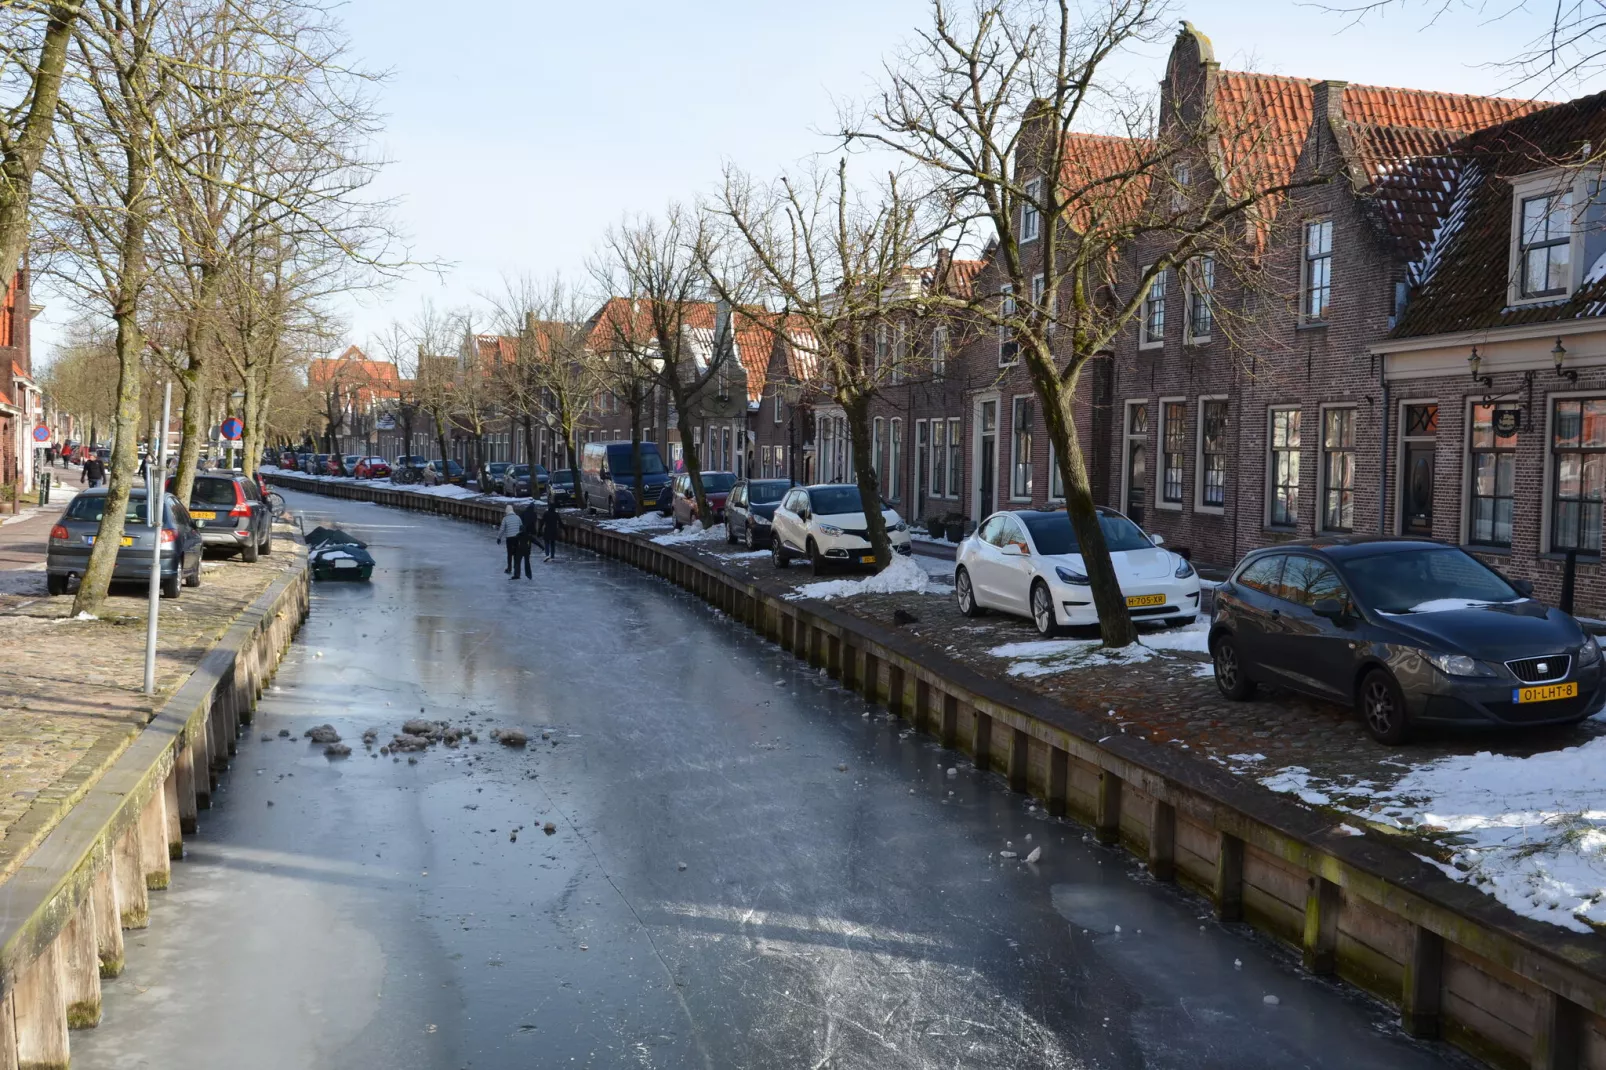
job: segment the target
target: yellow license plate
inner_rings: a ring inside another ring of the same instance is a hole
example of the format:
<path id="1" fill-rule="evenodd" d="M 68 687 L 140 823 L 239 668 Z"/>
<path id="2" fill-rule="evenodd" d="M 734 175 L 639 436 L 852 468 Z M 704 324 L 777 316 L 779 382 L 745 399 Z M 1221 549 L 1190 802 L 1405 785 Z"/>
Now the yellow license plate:
<path id="1" fill-rule="evenodd" d="M 120 546 L 132 546 L 134 543 L 134 538 L 125 536 L 120 539 Z M 93 546 L 96 536 L 85 536 L 86 544 Z"/>
<path id="2" fill-rule="evenodd" d="M 874 564 L 876 559 L 874 554 L 861 555 L 860 560 L 862 564 Z"/>
<path id="3" fill-rule="evenodd" d="M 192 510 L 191 513 L 192 518 L 209 520 L 216 519 L 216 511 L 210 511 Z"/>
<path id="4" fill-rule="evenodd" d="M 1578 685 L 1575 681 L 1541 686 L 1517 688 L 1513 690 L 1513 702 L 1521 704 L 1549 701 L 1576 697 Z"/>
<path id="5" fill-rule="evenodd" d="M 1162 594 L 1151 594 L 1149 595 L 1127 596 L 1126 601 L 1127 607 L 1138 607 L 1162 605 L 1166 602 L 1166 596 Z"/>

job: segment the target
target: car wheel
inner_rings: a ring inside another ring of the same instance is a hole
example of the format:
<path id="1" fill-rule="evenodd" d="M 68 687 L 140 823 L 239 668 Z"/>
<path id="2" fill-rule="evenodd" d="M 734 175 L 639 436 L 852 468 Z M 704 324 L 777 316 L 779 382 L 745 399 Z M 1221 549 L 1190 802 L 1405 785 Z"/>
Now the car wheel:
<path id="1" fill-rule="evenodd" d="M 728 520 L 725 525 L 727 529 L 726 538 L 727 545 L 735 545 L 737 541 L 735 534 Z"/>
<path id="2" fill-rule="evenodd" d="M 1227 698 L 1236 701 L 1244 701 L 1252 698 L 1256 690 L 1256 684 L 1246 674 L 1234 637 L 1229 633 L 1217 637 L 1212 650 L 1215 680 L 1219 691 Z"/>
<path id="3" fill-rule="evenodd" d="M 1047 584 L 1038 579 L 1032 586 L 1030 594 L 1030 606 L 1032 619 L 1038 633 L 1045 638 L 1053 638 L 1060 632 L 1056 619 L 1052 599 Z"/>
<path id="4" fill-rule="evenodd" d="M 1358 697 L 1358 706 L 1367 730 L 1377 741 L 1387 744 L 1399 744 L 1409 736 L 1409 722 L 1403 695 L 1398 684 L 1390 674 L 1381 669 L 1373 669 L 1362 681 Z"/>
<path id="5" fill-rule="evenodd" d="M 756 552 L 757 548 L 753 525 L 750 523 L 745 526 L 745 534 L 744 538 L 746 549 L 750 552 Z"/>
<path id="6" fill-rule="evenodd" d="M 64 575 L 57 575 L 53 574 L 47 576 L 47 591 L 52 596 L 58 596 L 66 593 L 68 586 L 68 577 Z"/>
<path id="7" fill-rule="evenodd" d="M 785 569 L 789 567 L 791 559 L 790 553 L 786 550 L 778 537 L 772 537 L 772 563 L 776 569 Z"/>
<path id="8" fill-rule="evenodd" d="M 242 560 L 248 563 L 255 563 L 258 559 L 258 546 L 254 539 L 241 548 Z"/>
<path id="9" fill-rule="evenodd" d="M 264 540 L 259 548 L 259 552 L 263 554 L 272 554 L 273 542 L 271 527 L 266 531 Z"/>
<path id="10" fill-rule="evenodd" d="M 184 578 L 184 585 L 194 588 L 201 586 L 201 564 L 198 558 L 193 568 Z"/>
<path id="11" fill-rule="evenodd" d="M 982 616 L 985 611 L 977 602 L 974 593 L 972 581 L 967 570 L 961 566 L 956 570 L 955 581 L 955 596 L 958 607 L 963 616 L 970 618 Z"/>
<path id="12" fill-rule="evenodd" d="M 824 558 L 815 541 L 811 538 L 806 545 L 807 554 L 809 558 L 811 569 L 816 576 L 824 575 L 827 566 Z"/>
<path id="13" fill-rule="evenodd" d="M 177 572 L 171 577 L 163 577 L 160 582 L 160 593 L 163 598 L 176 598 L 180 595 L 181 586 L 179 574 Z"/>

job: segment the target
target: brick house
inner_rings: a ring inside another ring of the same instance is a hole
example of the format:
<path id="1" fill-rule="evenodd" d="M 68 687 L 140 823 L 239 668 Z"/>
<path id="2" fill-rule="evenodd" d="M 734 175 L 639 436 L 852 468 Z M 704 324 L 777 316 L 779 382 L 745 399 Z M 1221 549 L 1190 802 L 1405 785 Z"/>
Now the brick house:
<path id="1" fill-rule="evenodd" d="M 44 419 L 43 397 L 32 376 L 30 333 L 31 318 L 38 311 L 30 303 L 29 271 L 25 266 L 16 272 L 5 289 L 0 306 L 0 484 L 9 485 L 18 481 L 29 484 L 34 476 L 34 444 L 31 438 L 33 427 Z"/>
<path id="2" fill-rule="evenodd" d="M 1606 93 L 1552 106 L 1473 134 L 1401 170 L 1396 182 L 1405 189 L 1441 188 L 1406 266 L 1409 298 L 1391 332 L 1370 344 L 1390 421 L 1373 434 L 1387 461 L 1367 472 L 1388 491 L 1380 508 L 1384 530 L 1418 533 L 1461 544 L 1507 574 L 1533 580 L 1540 598 L 1559 598 L 1566 555 L 1576 555 L 1578 611 L 1598 616 L 1606 612 L 1606 578 L 1601 572 L 1602 509 L 1606 491 L 1606 203 L 1602 202 L 1598 146 L 1606 144 Z"/>
<path id="3" fill-rule="evenodd" d="M 378 448 L 381 427 L 400 393 L 400 377 L 395 363 L 372 360 L 357 346 L 351 345 L 336 358 L 316 358 L 309 362 L 307 376 L 309 386 L 320 398 L 326 429 L 323 440 L 326 449 L 345 454 L 367 454 Z"/>

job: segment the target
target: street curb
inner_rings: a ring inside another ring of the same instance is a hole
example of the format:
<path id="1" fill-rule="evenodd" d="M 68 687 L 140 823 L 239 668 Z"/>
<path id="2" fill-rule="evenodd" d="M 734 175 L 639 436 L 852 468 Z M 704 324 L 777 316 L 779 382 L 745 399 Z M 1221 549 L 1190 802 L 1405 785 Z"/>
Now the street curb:
<path id="1" fill-rule="evenodd" d="M 564 540 L 670 580 L 951 747 L 968 753 L 977 767 L 1002 773 L 1011 789 L 1043 798 L 1051 814 L 1073 816 L 1091 826 L 1098 842 L 1125 847 L 1144 860 L 1156 880 L 1174 880 L 1209 899 L 1219 920 L 1245 922 L 1298 949 L 1309 972 L 1343 979 L 1399 1007 L 1402 1028 L 1412 1036 L 1443 1039 L 1493 1067 L 1606 1070 L 1606 943 L 1598 934 L 1577 934 L 1521 916 L 1471 886 L 1451 879 L 1403 846 L 1375 834 L 1352 835 L 1336 819 L 1173 749 L 1116 732 L 1101 719 L 993 678 L 816 600 L 790 600 L 791 589 L 728 570 L 718 562 L 565 513 Z M 291 488 L 495 524 L 502 505 L 276 475 L 269 480 Z"/>
<path id="2" fill-rule="evenodd" d="M 172 859 L 182 858 L 183 833 L 195 833 L 199 810 L 209 808 L 212 792 L 235 750 L 240 726 L 250 723 L 254 705 L 308 611 L 310 583 L 304 548 L 297 539 L 281 535 L 276 538 L 299 557 L 298 567 L 285 571 L 233 621 L 183 684 L 0 887 L 0 1068 L 67 1068 L 69 1061 L 69 1029 L 95 1026 L 100 1018 L 100 978 L 118 976 L 124 964 L 123 931 L 148 925 L 148 892 L 168 887 Z"/>

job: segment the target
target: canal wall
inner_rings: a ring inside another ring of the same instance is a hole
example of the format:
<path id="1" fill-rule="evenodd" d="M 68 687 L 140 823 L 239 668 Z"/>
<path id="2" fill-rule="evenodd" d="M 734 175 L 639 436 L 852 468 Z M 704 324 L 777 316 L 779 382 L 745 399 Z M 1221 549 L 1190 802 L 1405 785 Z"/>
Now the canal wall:
<path id="1" fill-rule="evenodd" d="M 173 861 L 183 857 L 183 836 L 193 833 L 235 751 L 238 735 L 308 611 L 309 575 L 303 553 L 299 565 L 280 576 L 242 612 L 135 740 L 60 821 L 0 890 L 0 1070 L 65 1070 L 70 1060 L 70 1030 L 93 1027 L 100 1021 L 101 979 L 118 976 L 124 966 L 124 932 L 149 925 L 149 893 L 169 887 Z"/>
<path id="2" fill-rule="evenodd" d="M 1395 1006 L 1409 1035 L 1444 1040 L 1494 1067 L 1533 1070 L 1606 1070 L 1606 939 L 1523 918 L 1464 883 L 1451 880 L 1411 850 L 1374 830 L 1356 837 L 1337 816 L 1306 807 L 1174 749 L 1110 731 L 1104 721 L 937 655 L 914 641 L 818 601 L 789 599 L 790 587 L 726 569 L 719 561 L 656 544 L 647 536 L 613 531 L 575 515 L 564 515 L 564 542 L 634 565 L 688 591 L 967 756 L 977 767 L 1001 774 L 1011 789 L 1041 798 L 1050 812 L 1088 824 L 1098 841 L 1137 854 L 1156 880 L 1177 882 L 1211 902 L 1217 919 L 1250 924 L 1295 950 L 1310 973 L 1340 978 Z M 269 480 L 287 487 L 495 525 L 504 505 L 366 485 L 326 482 L 277 473 Z"/>

